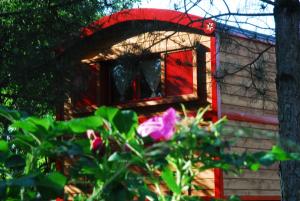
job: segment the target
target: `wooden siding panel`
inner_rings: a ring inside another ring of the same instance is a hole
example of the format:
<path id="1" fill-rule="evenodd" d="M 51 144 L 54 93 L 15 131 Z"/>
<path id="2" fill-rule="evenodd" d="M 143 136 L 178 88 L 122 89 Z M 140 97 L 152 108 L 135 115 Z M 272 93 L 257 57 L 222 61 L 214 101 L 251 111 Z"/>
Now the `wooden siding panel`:
<path id="1" fill-rule="evenodd" d="M 254 172 L 249 170 L 244 169 L 242 175 L 235 175 L 231 173 L 223 175 L 224 179 L 224 191 L 225 195 L 230 195 L 234 194 L 239 195 L 253 195 L 257 196 L 270 195 L 279 195 L 280 191 L 280 188 L 278 172 L 278 164 L 274 164 L 268 167 L 261 167 L 259 171 Z M 276 142 L 276 138 L 278 129 L 278 126 L 235 121 L 229 121 L 227 125 L 224 127 L 228 129 L 225 134 L 225 138 L 229 140 L 236 140 L 231 149 L 226 151 L 233 153 L 242 153 L 245 151 L 249 152 L 266 151 L 271 149 Z M 243 129 L 240 131 L 238 131 L 240 136 L 237 140 L 230 132 L 235 132 L 239 129 Z"/>
<path id="2" fill-rule="evenodd" d="M 232 174 L 224 174 L 224 178 L 233 179 L 239 178 L 244 179 L 266 179 L 279 180 L 278 170 L 274 169 L 262 169 L 256 172 L 248 170 L 243 170 L 243 173 L 239 175 L 235 175 L 231 173 Z"/>
<path id="3" fill-rule="evenodd" d="M 226 189 L 224 192 L 224 194 L 229 196 L 230 195 L 248 196 L 269 196 L 280 195 L 280 190 L 270 190 L 254 189 L 249 190 L 247 189 L 241 189 L 237 190 L 231 189 Z"/>
<path id="4" fill-rule="evenodd" d="M 279 126 L 274 125 L 258 124 L 245 122 L 237 121 L 228 121 L 226 125 L 229 127 L 231 127 L 238 128 L 236 127 L 243 128 L 248 128 L 255 129 L 257 129 L 252 131 L 270 131 L 277 132 L 279 128 L 277 127 Z"/>
<path id="5" fill-rule="evenodd" d="M 248 68 L 241 70 L 239 69 L 243 68 L 243 65 L 239 64 L 239 62 L 237 61 L 220 61 L 219 66 L 222 69 L 226 69 L 228 73 L 229 72 L 231 73 L 236 71 L 238 70 L 240 70 L 233 75 L 236 75 L 246 77 L 250 77 L 249 71 Z M 268 75 L 267 78 L 267 79 L 275 81 L 276 75 L 276 71 L 273 70 L 276 69 L 276 65 L 274 64 L 268 63 L 264 64 L 267 66 L 264 70 L 264 72 Z"/>
<path id="6" fill-rule="evenodd" d="M 243 66 L 253 63 L 256 58 L 245 56 L 239 54 L 235 54 L 228 52 L 219 52 L 220 58 L 220 62 L 224 62 L 231 63 L 238 65 Z M 276 67 L 275 69 L 271 68 L 276 65 L 275 60 L 264 60 L 265 64 L 264 62 L 267 71 L 276 72 Z"/>
<path id="7" fill-rule="evenodd" d="M 221 88 L 223 83 L 230 85 L 240 85 L 246 87 L 244 88 L 248 88 L 251 87 L 251 83 L 254 81 L 258 88 L 263 88 L 272 91 L 276 91 L 276 89 L 275 80 L 268 80 L 268 78 L 267 78 L 263 80 L 259 81 L 254 78 L 254 79 L 251 79 L 250 75 L 250 73 L 248 77 L 244 76 L 241 76 L 237 74 L 235 75 L 229 75 L 225 76 L 221 83 Z"/>
<path id="8" fill-rule="evenodd" d="M 229 189 L 254 190 L 280 190 L 280 184 L 279 180 L 268 179 L 246 179 L 237 178 L 233 179 L 225 179 L 224 181 L 224 185 L 225 189 Z"/>
<path id="9" fill-rule="evenodd" d="M 240 106 L 249 108 L 249 112 L 251 115 L 252 111 L 252 108 L 256 109 L 265 110 L 277 111 L 277 105 L 275 101 L 271 101 L 265 100 L 260 99 L 248 98 L 244 96 L 230 95 L 222 93 L 222 103 L 225 104 L 233 104 L 237 106 Z"/>
<path id="10" fill-rule="evenodd" d="M 262 139 L 251 137 L 236 137 L 238 138 L 232 137 L 228 137 L 227 140 L 231 141 L 235 141 L 236 142 L 232 145 L 235 147 L 248 149 L 247 148 L 258 150 L 267 150 L 271 148 L 274 144 L 274 140 L 270 139 Z M 258 142 L 259 139 L 259 144 Z"/>
<path id="11" fill-rule="evenodd" d="M 251 110 L 248 109 L 250 108 L 243 106 L 238 106 L 233 103 L 226 104 L 222 103 L 221 105 L 222 111 L 222 113 L 226 113 L 226 111 L 239 111 L 245 113 L 249 113 L 249 111 L 252 113 L 250 114 L 261 115 L 270 115 L 275 116 L 277 115 L 277 111 L 273 110 L 269 110 L 265 109 L 263 110 L 259 109 L 251 108 Z"/>
<path id="12" fill-rule="evenodd" d="M 248 89 L 243 85 L 238 84 L 234 84 L 222 83 L 221 88 L 221 89 L 224 94 L 241 95 L 246 97 L 253 98 L 259 97 L 256 90 L 252 88 Z M 272 100 L 276 101 L 277 99 L 277 94 L 276 90 L 268 89 L 266 89 L 266 98 Z M 261 96 L 263 96 L 262 94 Z"/>

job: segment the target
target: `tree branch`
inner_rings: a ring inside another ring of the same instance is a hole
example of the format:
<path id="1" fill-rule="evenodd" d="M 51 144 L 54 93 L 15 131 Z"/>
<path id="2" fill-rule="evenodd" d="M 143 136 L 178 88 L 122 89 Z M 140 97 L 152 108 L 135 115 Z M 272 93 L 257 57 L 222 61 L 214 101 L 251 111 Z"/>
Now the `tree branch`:
<path id="1" fill-rule="evenodd" d="M 221 17 L 226 16 L 242 16 L 246 17 L 246 16 L 250 17 L 265 16 L 272 16 L 275 14 L 271 13 L 232 13 L 228 12 L 230 13 L 224 13 L 216 15 L 213 15 L 209 17 L 205 17 L 205 19 L 203 20 L 209 19 Z"/>
<path id="2" fill-rule="evenodd" d="M 261 1 L 268 4 L 275 6 L 275 2 L 274 2 L 270 0 L 259 0 Z"/>

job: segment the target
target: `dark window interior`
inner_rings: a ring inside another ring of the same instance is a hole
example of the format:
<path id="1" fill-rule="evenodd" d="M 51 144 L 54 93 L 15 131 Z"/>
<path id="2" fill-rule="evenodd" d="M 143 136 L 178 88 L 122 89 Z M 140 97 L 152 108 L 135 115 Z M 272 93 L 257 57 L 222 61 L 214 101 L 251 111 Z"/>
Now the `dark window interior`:
<path id="1" fill-rule="evenodd" d="M 135 57 L 127 56 L 129 57 L 121 57 L 120 59 L 112 61 L 107 61 L 101 65 L 109 67 L 109 83 L 111 90 L 110 96 L 109 98 L 111 103 L 114 104 L 130 102 L 135 101 L 142 101 L 156 99 L 162 96 L 161 87 L 161 59 L 159 54 L 153 54 L 151 55 Z"/>
<path id="2" fill-rule="evenodd" d="M 198 83 L 194 79 L 195 74 L 194 70 L 194 58 L 193 50 L 189 49 L 159 54 L 151 54 L 139 56 L 131 55 L 122 56 L 115 60 L 104 61 L 99 64 L 103 67 L 100 73 L 101 84 L 102 103 L 112 105 L 147 101 L 152 100 L 159 100 L 170 97 L 179 97 L 183 95 L 196 94 L 194 87 Z"/>

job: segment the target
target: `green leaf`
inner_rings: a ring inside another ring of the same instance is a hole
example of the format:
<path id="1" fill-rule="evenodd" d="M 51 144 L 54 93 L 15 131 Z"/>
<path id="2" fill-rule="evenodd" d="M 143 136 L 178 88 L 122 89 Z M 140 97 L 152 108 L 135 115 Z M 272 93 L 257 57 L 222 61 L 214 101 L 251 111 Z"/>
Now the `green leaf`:
<path id="1" fill-rule="evenodd" d="M 82 133 L 87 131 L 85 130 L 92 129 L 96 129 L 103 125 L 103 121 L 102 117 L 96 116 L 91 116 L 89 117 L 73 119 L 67 122 L 68 125 L 72 132 L 77 133 Z"/>
<path id="2" fill-rule="evenodd" d="M 53 119 L 50 117 L 42 118 L 30 117 L 26 119 L 28 121 L 34 124 L 35 125 L 42 127 L 47 131 L 53 123 Z"/>
<path id="3" fill-rule="evenodd" d="M 109 156 L 108 161 L 111 162 L 120 160 L 121 158 L 118 152 L 114 152 L 113 154 Z"/>
<path id="4" fill-rule="evenodd" d="M 5 166 L 8 168 L 15 169 L 24 168 L 26 164 L 26 162 L 24 158 L 22 156 L 18 155 L 13 155 L 8 158 L 7 159 L 5 162 Z"/>
<path id="5" fill-rule="evenodd" d="M 181 189 L 180 188 L 176 183 L 176 181 L 172 171 L 167 167 L 162 171 L 162 172 L 161 176 L 163 180 L 171 191 L 177 194 L 180 194 L 181 193 Z"/>
<path id="6" fill-rule="evenodd" d="M 43 199 L 53 199 L 62 194 L 64 189 L 64 187 L 67 181 L 67 179 L 65 176 L 58 172 L 51 172 L 51 173 L 39 177 L 37 181 L 37 187 L 42 196 Z"/>
<path id="7" fill-rule="evenodd" d="M 38 131 L 39 130 L 38 126 L 31 122 L 26 120 L 25 118 L 25 120 L 17 121 L 12 124 L 12 127 L 17 128 L 19 128 L 31 133 L 34 133 Z"/>
<path id="8" fill-rule="evenodd" d="M 119 110 L 119 109 L 112 107 L 107 107 L 103 106 L 101 107 L 95 111 L 95 115 L 99 116 L 111 122 L 112 122 L 113 119 Z"/>
<path id="9" fill-rule="evenodd" d="M 2 140 L 0 140 L 0 152 L 6 153 L 7 151 L 8 153 L 8 143 L 6 141 Z"/>
<path id="10" fill-rule="evenodd" d="M 1 185 L 8 186 L 13 186 L 26 187 L 30 187 L 35 186 L 36 182 L 35 180 L 36 176 L 37 175 L 29 175 L 27 176 L 22 177 L 15 179 L 8 180 L 6 181 L 0 182 L 0 187 Z"/>
<path id="11" fill-rule="evenodd" d="M 250 165 L 250 169 L 253 171 L 256 171 L 260 168 L 260 164 L 258 163 L 254 163 Z"/>
<path id="12" fill-rule="evenodd" d="M 128 153 L 124 152 L 118 153 L 120 152 L 114 152 L 113 154 L 109 156 L 108 161 L 111 162 L 127 162 L 133 159 L 134 158 L 130 155 L 129 151 Z"/>
<path id="13" fill-rule="evenodd" d="M 130 110 L 121 110 L 123 111 L 118 111 L 116 115 L 114 116 L 113 123 L 118 130 L 122 133 L 124 133 L 126 134 L 128 138 L 132 138 L 131 134 L 135 132 L 135 128 L 137 127 L 138 123 L 138 118 L 136 113 Z"/>
<path id="14" fill-rule="evenodd" d="M 12 122 L 16 121 L 14 120 L 19 120 L 21 118 L 21 114 L 18 111 L 14 110 L 10 110 L 5 107 L 1 106 L 0 107 L 0 116 L 1 116 Z"/>
<path id="15" fill-rule="evenodd" d="M 274 154 L 276 159 L 281 161 L 288 160 L 290 159 L 289 155 L 280 147 L 275 145 L 275 146 L 272 147 L 271 153 L 273 153 Z"/>
<path id="16" fill-rule="evenodd" d="M 272 153 L 268 153 L 264 155 L 259 159 L 259 161 L 260 163 L 265 166 L 269 166 L 273 164 L 275 162 L 275 158 L 273 154 Z"/>
<path id="17" fill-rule="evenodd" d="M 229 196 L 228 201 L 241 201 L 241 200 L 238 196 L 234 195 L 230 195 L 232 196 Z"/>
<path id="18" fill-rule="evenodd" d="M 17 121 L 12 124 L 12 126 L 16 128 L 20 128 L 26 131 L 33 133 L 38 133 L 40 134 L 48 131 L 50 127 L 53 123 L 54 122 L 52 118 L 49 117 L 45 118 L 44 118 L 29 117 L 23 120 Z"/>

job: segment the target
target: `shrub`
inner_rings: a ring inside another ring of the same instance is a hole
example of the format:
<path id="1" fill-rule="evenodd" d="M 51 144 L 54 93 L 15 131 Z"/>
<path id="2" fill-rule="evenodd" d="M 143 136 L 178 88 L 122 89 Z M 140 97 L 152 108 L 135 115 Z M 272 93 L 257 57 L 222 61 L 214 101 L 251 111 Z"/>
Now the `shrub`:
<path id="1" fill-rule="evenodd" d="M 78 195 L 69 195 L 65 192 L 65 200 L 69 196 L 75 196 L 73 200 L 159 200 L 163 201 L 172 200 L 202 200 L 190 194 L 192 189 L 201 189 L 194 181 L 198 172 L 213 168 L 220 168 L 226 172 L 240 173 L 242 168 L 248 168 L 255 171 L 262 165 L 268 166 L 279 160 L 287 160 L 299 158 L 298 154 L 287 154 L 280 147 L 275 146 L 268 152 L 249 153 L 245 152 L 241 154 L 229 153 L 224 150 L 230 148 L 230 142 L 223 139 L 222 128 L 226 120 L 225 118 L 214 123 L 204 120 L 203 116 L 207 109 L 200 109 L 195 117 L 189 117 L 185 114 L 181 117 L 176 114 L 174 109 L 170 109 L 160 116 L 153 117 L 142 124 L 138 127 L 138 118 L 136 112 L 108 107 L 101 107 L 91 116 L 64 121 L 56 121 L 50 117 L 39 118 L 35 117 L 27 117 L 16 111 L 0 108 L 3 124 L 2 135 L 7 137 L 0 141 L 0 200 L 48 200 L 63 196 L 64 189 L 68 192 L 75 191 Z M 230 200 L 239 200 L 233 196 Z"/>

